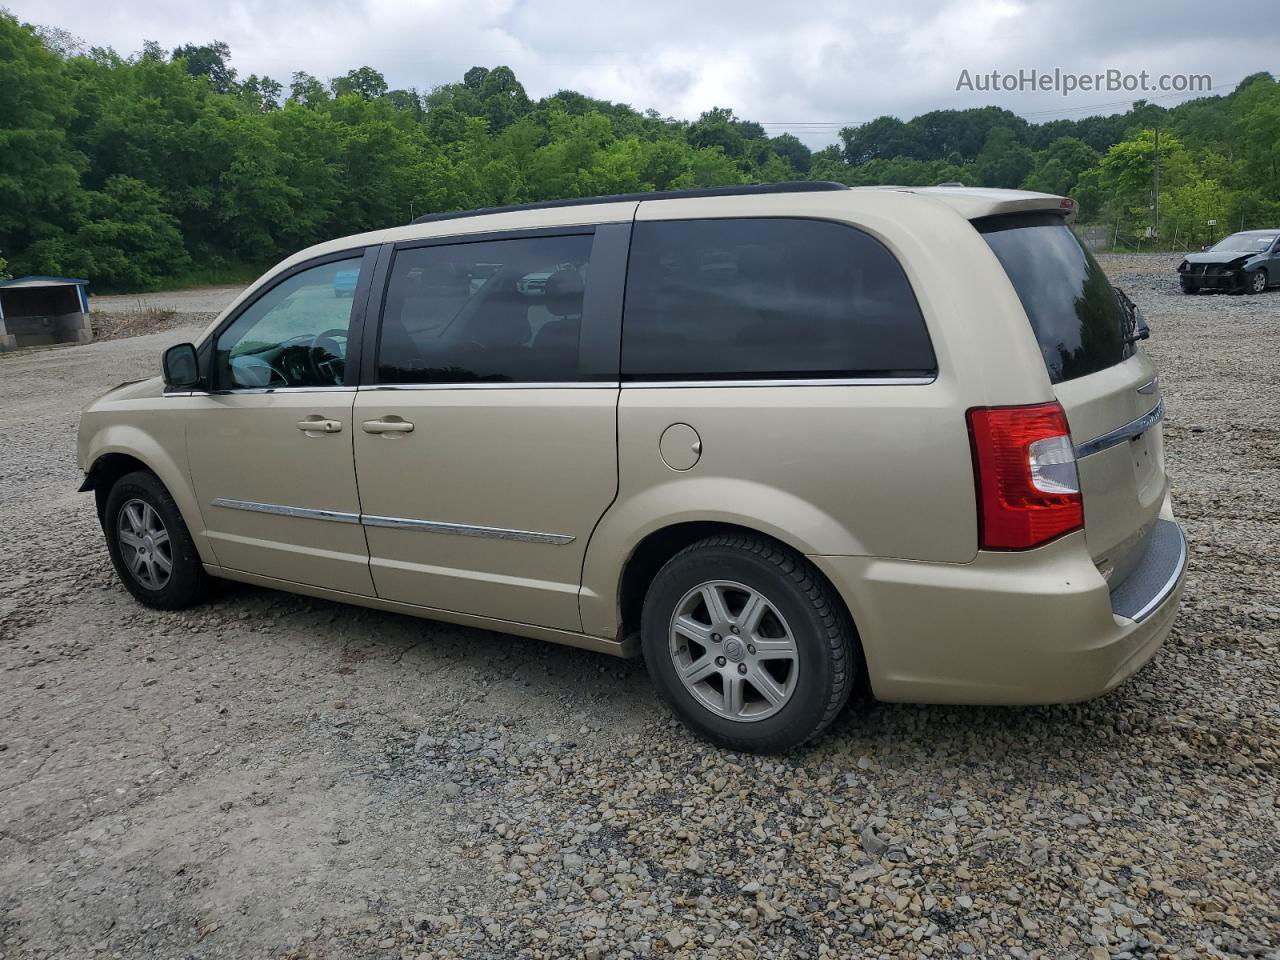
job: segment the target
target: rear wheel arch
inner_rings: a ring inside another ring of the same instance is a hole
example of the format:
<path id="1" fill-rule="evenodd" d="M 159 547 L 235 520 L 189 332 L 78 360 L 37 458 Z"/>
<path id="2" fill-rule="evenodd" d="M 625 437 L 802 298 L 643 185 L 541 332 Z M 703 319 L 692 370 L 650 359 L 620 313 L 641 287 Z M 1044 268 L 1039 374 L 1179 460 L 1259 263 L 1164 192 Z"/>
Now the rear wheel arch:
<path id="1" fill-rule="evenodd" d="M 686 548 L 709 537 L 722 536 L 743 536 L 772 543 L 804 559 L 804 550 L 777 537 L 745 525 L 718 521 L 688 521 L 669 525 L 649 533 L 635 545 L 629 554 L 619 577 L 617 600 L 623 638 L 637 636 L 640 629 L 641 612 L 647 592 L 659 570 L 670 560 Z M 821 570 L 807 561 L 812 576 L 821 581 L 840 605 L 857 635 L 857 617 L 844 596 Z"/>

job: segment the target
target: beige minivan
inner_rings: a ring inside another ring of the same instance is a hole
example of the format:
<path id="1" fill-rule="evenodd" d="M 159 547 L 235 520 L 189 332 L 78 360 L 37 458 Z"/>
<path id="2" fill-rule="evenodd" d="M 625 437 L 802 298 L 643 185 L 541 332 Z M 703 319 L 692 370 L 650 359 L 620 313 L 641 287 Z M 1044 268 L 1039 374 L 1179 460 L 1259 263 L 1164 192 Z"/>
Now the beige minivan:
<path id="1" fill-rule="evenodd" d="M 291 256 L 241 295 L 197 341 L 166 352 L 163 377 L 120 386 L 92 404 L 81 418 L 79 454 L 120 579 L 143 604 L 172 609 L 195 602 L 212 576 L 628 656 L 642 653 L 659 693 L 694 731 L 732 749 L 790 749 L 825 730 L 861 680 L 880 700 L 969 703 L 1044 703 L 1086 699 L 1113 688 L 1146 662 L 1171 628 L 1183 581 L 1187 546 L 1171 511 L 1162 453 L 1162 403 L 1156 371 L 1139 346 L 1147 325 L 1071 232 L 1072 201 L 1044 194 L 959 187 L 851 189 L 832 183 L 796 183 L 585 199 L 426 217 L 407 226 L 335 240 Z"/>

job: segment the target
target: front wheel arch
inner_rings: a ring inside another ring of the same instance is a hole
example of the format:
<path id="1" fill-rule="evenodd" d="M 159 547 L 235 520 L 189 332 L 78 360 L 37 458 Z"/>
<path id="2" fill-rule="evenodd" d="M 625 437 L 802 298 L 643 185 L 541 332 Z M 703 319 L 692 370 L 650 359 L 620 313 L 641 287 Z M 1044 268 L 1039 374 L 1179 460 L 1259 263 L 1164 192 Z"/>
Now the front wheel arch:
<path id="1" fill-rule="evenodd" d="M 101 455 L 92 463 L 80 488 L 82 492 L 92 490 L 95 495 L 96 508 L 100 522 L 104 520 L 107 499 L 111 490 L 121 478 L 131 473 L 143 471 L 156 475 L 149 465 L 131 455 L 117 452 L 109 452 Z"/>

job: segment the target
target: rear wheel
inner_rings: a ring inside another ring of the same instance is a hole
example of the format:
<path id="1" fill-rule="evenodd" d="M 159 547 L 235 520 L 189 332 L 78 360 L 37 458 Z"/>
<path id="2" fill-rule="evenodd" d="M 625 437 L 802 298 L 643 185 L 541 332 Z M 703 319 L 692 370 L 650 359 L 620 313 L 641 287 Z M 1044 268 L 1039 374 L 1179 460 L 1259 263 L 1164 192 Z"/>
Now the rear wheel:
<path id="1" fill-rule="evenodd" d="M 121 478 L 112 488 L 106 499 L 103 522 L 109 553 L 118 575 L 131 594 L 145 605 L 161 609 L 178 609 L 192 605 L 204 595 L 208 580 L 190 534 L 170 494 L 155 475 L 146 471 L 137 471 Z"/>
<path id="2" fill-rule="evenodd" d="M 828 585 L 802 556 L 763 538 L 727 535 L 707 538 L 681 551 L 658 572 L 644 600 L 641 628 L 642 644 L 648 670 L 661 696 L 694 732 L 713 742 L 734 749 L 765 752 L 788 750 L 818 735 L 828 727 L 850 696 L 857 663 L 852 623 Z"/>
<path id="3" fill-rule="evenodd" d="M 1265 291 L 1268 285 L 1268 277 L 1265 270 L 1260 268 L 1247 275 L 1245 284 L 1247 292 L 1251 294 L 1259 294 Z"/>

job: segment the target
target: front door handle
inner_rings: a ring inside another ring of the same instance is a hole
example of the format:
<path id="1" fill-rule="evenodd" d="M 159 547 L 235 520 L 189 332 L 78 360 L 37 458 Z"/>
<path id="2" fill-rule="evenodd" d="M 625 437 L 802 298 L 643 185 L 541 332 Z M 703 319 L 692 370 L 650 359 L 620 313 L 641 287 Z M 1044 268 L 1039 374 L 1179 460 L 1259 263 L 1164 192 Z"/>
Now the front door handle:
<path id="1" fill-rule="evenodd" d="M 398 419 L 385 419 L 367 420 L 362 423 L 362 429 L 367 433 L 373 434 L 394 433 L 408 433 L 414 431 L 414 423 Z"/>
<path id="2" fill-rule="evenodd" d="M 300 430 L 310 433 L 336 433 L 341 431 L 342 423 L 336 420 L 320 418 L 304 419 L 296 422 L 296 427 Z"/>

